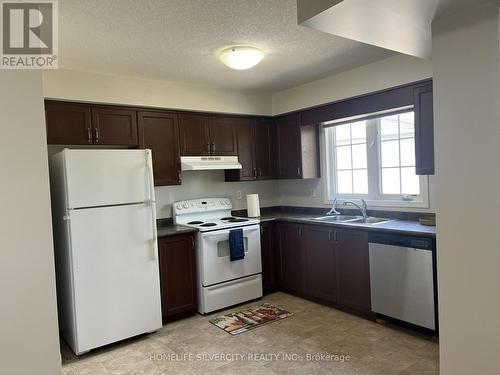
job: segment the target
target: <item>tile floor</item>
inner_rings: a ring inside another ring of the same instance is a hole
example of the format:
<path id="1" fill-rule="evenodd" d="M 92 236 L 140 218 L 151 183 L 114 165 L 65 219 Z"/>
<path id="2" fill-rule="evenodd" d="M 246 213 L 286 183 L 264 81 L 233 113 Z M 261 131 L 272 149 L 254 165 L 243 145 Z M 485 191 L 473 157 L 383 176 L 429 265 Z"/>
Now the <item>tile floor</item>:
<path id="1" fill-rule="evenodd" d="M 292 317 L 256 329 L 237 336 L 232 336 L 208 322 L 211 316 L 198 315 L 168 324 L 156 333 L 143 336 L 91 352 L 78 358 L 63 343 L 63 374 L 67 375 L 176 374 L 327 374 L 346 375 L 350 374 L 411 375 L 429 375 L 438 374 L 438 345 L 428 337 L 391 326 L 384 326 L 323 306 L 282 293 L 274 293 L 263 298 L 263 301 L 276 304 L 294 313 Z M 337 358 L 320 358 L 328 354 L 348 356 L 342 361 Z M 240 307 L 232 307 L 226 312 L 237 311 Z M 256 305 L 262 301 L 255 301 L 247 305 Z"/>

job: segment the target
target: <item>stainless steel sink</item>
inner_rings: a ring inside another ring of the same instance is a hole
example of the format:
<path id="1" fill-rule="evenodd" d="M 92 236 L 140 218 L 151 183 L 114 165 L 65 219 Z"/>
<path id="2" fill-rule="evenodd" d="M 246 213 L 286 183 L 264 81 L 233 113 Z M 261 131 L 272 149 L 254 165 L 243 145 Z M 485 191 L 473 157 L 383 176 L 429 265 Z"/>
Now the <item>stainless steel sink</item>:
<path id="1" fill-rule="evenodd" d="M 330 215 L 328 216 L 324 216 L 315 218 L 314 220 L 330 222 L 348 222 L 353 220 L 357 220 L 361 217 L 357 216 L 343 215 Z"/>
<path id="2" fill-rule="evenodd" d="M 339 215 L 332 215 L 328 216 L 323 216 L 314 218 L 314 220 L 326 222 L 337 223 L 355 224 L 374 225 L 384 223 L 390 221 L 390 219 L 382 218 L 370 217 L 364 218 L 361 216 Z"/>
<path id="3" fill-rule="evenodd" d="M 384 223 L 390 221 L 390 219 L 380 218 L 373 217 L 369 217 L 365 218 L 361 217 L 355 220 L 349 221 L 349 223 L 356 224 L 367 224 L 372 225 Z"/>

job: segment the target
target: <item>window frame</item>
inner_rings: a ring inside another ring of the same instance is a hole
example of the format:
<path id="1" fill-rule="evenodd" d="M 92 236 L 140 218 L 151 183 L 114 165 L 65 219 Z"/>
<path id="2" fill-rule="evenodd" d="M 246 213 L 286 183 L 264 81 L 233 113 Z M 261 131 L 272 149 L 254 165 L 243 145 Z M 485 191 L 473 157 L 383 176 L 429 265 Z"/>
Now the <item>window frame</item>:
<path id="1" fill-rule="evenodd" d="M 413 106 L 405 107 L 362 116 L 358 116 L 332 122 L 324 123 L 321 130 L 322 134 L 326 160 L 325 166 L 326 172 L 325 185 L 325 204 L 331 204 L 335 197 L 341 205 L 345 200 L 358 199 L 364 199 L 370 207 L 405 208 L 429 208 L 429 180 L 427 175 L 419 175 L 420 187 L 420 195 L 416 196 L 411 200 L 403 200 L 403 194 L 382 194 L 381 151 L 380 118 L 384 117 L 412 111 L 414 110 Z M 363 121 L 367 121 L 366 128 L 367 160 L 368 178 L 368 194 L 337 194 L 336 168 L 337 163 L 335 148 L 336 148 L 333 127 L 339 125 Z M 373 186 L 376 186 L 377 191 L 375 193 Z M 332 128 L 332 131 L 327 131 L 328 128 Z"/>

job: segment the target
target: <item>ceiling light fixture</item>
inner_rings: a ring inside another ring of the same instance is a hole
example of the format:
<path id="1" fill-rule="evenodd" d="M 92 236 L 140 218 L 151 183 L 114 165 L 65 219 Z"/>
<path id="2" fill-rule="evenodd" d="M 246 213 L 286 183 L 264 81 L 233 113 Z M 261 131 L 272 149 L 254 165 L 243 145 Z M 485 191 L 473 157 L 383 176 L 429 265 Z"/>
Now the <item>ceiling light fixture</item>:
<path id="1" fill-rule="evenodd" d="M 262 60 L 264 56 L 263 51 L 257 48 L 248 46 L 235 46 L 226 48 L 221 51 L 218 56 L 220 60 L 227 66 L 233 69 L 238 70 L 243 70 L 251 68 L 258 64 Z"/>

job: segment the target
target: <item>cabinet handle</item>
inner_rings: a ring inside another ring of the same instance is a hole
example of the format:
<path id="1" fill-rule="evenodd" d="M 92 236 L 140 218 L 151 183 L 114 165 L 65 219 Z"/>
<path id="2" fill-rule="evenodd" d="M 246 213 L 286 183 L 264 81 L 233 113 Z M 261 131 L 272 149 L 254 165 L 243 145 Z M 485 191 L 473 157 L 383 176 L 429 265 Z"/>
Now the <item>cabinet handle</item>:
<path id="1" fill-rule="evenodd" d="M 257 177 L 257 169 L 255 168 L 253 168 L 253 176 L 256 177 Z"/>
<path id="2" fill-rule="evenodd" d="M 332 233 L 331 229 L 328 233 L 328 240 L 331 241 L 332 240 L 331 236 L 332 238 Z"/>
<path id="3" fill-rule="evenodd" d="M 94 128 L 95 134 L 95 143 L 99 143 L 100 133 L 99 128 Z"/>
<path id="4" fill-rule="evenodd" d="M 177 173 L 178 175 L 178 182 L 181 183 L 181 171 L 179 168 Z"/>
<path id="5" fill-rule="evenodd" d="M 297 174 L 300 178 L 301 174 L 301 167 L 299 167 L 301 166 L 297 167 Z"/>
<path id="6" fill-rule="evenodd" d="M 92 143 L 92 131 L 90 127 L 86 129 L 88 130 L 87 131 L 88 143 Z"/>
<path id="7" fill-rule="evenodd" d="M 194 238 L 195 237 L 191 236 L 191 245 L 194 250 L 195 245 Z"/>
<path id="8" fill-rule="evenodd" d="M 215 151 L 215 143 L 212 143 L 212 152 L 214 155 Z"/>
<path id="9" fill-rule="evenodd" d="M 302 227 L 299 227 L 299 235 L 301 238 L 302 234 Z"/>
<path id="10" fill-rule="evenodd" d="M 210 143 L 207 143 L 206 146 L 206 150 L 210 155 L 211 152 Z"/>
<path id="11" fill-rule="evenodd" d="M 262 176 L 261 168 L 258 168 L 258 175 L 259 177 Z"/>
<path id="12" fill-rule="evenodd" d="M 337 232 L 335 229 L 334 234 L 334 241 L 337 242 Z"/>

